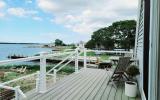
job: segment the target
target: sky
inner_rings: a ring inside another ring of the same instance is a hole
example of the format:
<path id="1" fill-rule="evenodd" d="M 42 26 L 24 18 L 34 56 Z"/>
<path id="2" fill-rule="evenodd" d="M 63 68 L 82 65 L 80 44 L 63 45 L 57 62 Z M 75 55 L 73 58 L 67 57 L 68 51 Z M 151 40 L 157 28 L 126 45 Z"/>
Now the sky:
<path id="1" fill-rule="evenodd" d="M 62 40 L 66 43 L 76 43 L 80 41 L 87 41 L 90 39 L 93 32 L 100 28 L 105 27 L 112 24 L 112 22 L 123 20 L 137 19 L 138 0 L 0 0 L 0 42 L 22 42 L 27 43 L 25 42 L 44 43 L 52 42 L 57 38 Z"/>

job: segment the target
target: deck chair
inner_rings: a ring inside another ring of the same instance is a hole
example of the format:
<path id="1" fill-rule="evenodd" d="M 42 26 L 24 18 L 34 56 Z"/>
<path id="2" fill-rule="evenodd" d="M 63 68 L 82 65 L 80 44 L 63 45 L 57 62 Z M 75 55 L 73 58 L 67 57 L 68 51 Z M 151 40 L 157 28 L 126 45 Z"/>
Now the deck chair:
<path id="1" fill-rule="evenodd" d="M 21 73 L 25 73 L 26 69 L 26 67 L 25 67 L 19 72 Z"/>
<path id="2" fill-rule="evenodd" d="M 98 57 L 96 57 L 96 62 L 92 64 L 91 62 L 91 58 L 89 56 L 89 64 L 88 62 L 87 66 L 93 68 L 98 68 L 100 61 Z"/>
<path id="3" fill-rule="evenodd" d="M 115 69 L 114 68 L 112 75 L 108 78 L 110 78 L 108 82 L 108 85 L 111 81 L 114 86 L 115 87 L 116 87 L 114 83 L 116 81 L 124 81 L 124 78 L 128 80 L 128 78 L 125 73 L 125 71 L 128 66 L 130 62 L 131 57 L 123 57 L 119 58 L 118 64 Z"/>
<path id="4" fill-rule="evenodd" d="M 20 72 L 19 73 L 23 70 L 23 65 L 21 68 L 17 68 L 16 72 Z"/>

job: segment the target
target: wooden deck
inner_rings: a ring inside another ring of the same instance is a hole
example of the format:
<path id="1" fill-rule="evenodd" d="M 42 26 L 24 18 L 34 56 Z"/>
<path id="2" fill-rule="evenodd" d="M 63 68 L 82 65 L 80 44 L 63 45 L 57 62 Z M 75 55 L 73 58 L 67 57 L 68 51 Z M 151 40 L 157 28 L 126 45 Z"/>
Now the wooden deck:
<path id="1" fill-rule="evenodd" d="M 86 70 L 82 70 L 77 74 L 72 74 L 54 84 L 47 92 L 43 94 L 37 93 L 30 93 L 26 99 L 24 100 L 141 100 L 140 97 L 132 98 L 125 96 L 124 91 L 124 85 L 122 84 L 117 84 L 117 87 L 119 88 L 115 89 L 112 85 L 107 85 L 107 83 L 109 79 L 109 77 L 106 71 L 105 70 L 97 69 L 93 69 L 87 68 Z"/>

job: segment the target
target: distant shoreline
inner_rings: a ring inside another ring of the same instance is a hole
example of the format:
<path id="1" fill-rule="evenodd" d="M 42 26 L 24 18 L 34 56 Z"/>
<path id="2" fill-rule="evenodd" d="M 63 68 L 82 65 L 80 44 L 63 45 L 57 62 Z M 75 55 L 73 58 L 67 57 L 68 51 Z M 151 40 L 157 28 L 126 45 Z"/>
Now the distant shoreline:
<path id="1" fill-rule="evenodd" d="M 0 43 L 1 44 L 42 44 L 40 43 L 7 43 L 3 42 L 5 43 L 1 42 Z"/>

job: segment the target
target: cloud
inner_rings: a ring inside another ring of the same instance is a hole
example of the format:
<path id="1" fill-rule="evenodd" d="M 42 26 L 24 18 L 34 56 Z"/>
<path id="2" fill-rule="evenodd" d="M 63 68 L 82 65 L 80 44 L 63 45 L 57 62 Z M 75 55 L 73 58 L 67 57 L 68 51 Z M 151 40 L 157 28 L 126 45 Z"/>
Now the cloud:
<path id="1" fill-rule="evenodd" d="M 0 0 L 0 18 L 4 18 L 5 16 L 4 8 L 6 7 L 6 3 L 4 1 Z"/>
<path id="2" fill-rule="evenodd" d="M 35 16 L 33 17 L 32 18 L 32 19 L 38 21 L 42 21 L 43 19 L 41 17 Z"/>
<path id="3" fill-rule="evenodd" d="M 56 39 L 60 39 L 61 40 L 65 42 L 63 43 L 78 43 L 78 42 L 83 40 L 84 41 L 88 41 L 88 40 L 90 37 L 89 33 L 88 35 L 84 34 L 78 34 L 70 33 L 72 34 L 68 33 L 62 33 L 50 32 L 48 33 L 44 33 L 40 34 L 39 38 L 40 36 L 43 40 L 47 40 L 48 42 L 52 42 L 56 40 Z"/>
<path id="4" fill-rule="evenodd" d="M 18 7 L 16 8 L 10 8 L 7 10 L 8 14 L 19 17 L 25 17 L 32 16 L 38 13 L 37 11 L 31 10 L 26 10 L 23 8 Z"/>
<path id="5" fill-rule="evenodd" d="M 90 2 L 86 0 L 37 0 L 37 4 L 39 8 L 43 10 L 45 12 L 49 13 L 53 15 L 53 19 L 50 21 L 59 24 L 61 24 L 75 32 L 82 33 L 90 33 L 96 30 L 101 27 L 104 27 L 110 24 L 115 21 L 126 19 L 135 19 L 137 14 L 136 15 L 137 12 L 138 0 L 95 0 L 90 1 Z"/>
<path id="6" fill-rule="evenodd" d="M 4 13 L 0 12 L 0 18 L 2 18 L 6 15 Z"/>
<path id="7" fill-rule="evenodd" d="M 34 1 L 30 0 L 26 0 L 25 2 L 29 4 L 30 4 Z"/>
<path id="8" fill-rule="evenodd" d="M 47 40 L 51 42 L 55 41 L 57 39 L 64 40 L 62 41 L 68 42 L 68 37 L 69 38 L 71 37 L 69 35 L 60 33 L 50 32 L 51 33 L 46 33 L 40 34 L 40 37 L 43 37 L 44 40 Z M 65 41 L 66 39 L 67 41 Z"/>
<path id="9" fill-rule="evenodd" d="M 6 3 L 4 1 L 0 0 L 0 9 L 4 8 L 6 5 Z"/>

